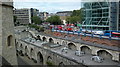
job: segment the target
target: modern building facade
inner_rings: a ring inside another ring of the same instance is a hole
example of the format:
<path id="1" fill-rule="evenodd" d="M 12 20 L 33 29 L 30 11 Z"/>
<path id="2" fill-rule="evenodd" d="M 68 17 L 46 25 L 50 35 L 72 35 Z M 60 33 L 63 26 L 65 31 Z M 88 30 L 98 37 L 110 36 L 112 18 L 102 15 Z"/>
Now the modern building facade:
<path id="1" fill-rule="evenodd" d="M 119 9 L 120 11 L 119 7 L 120 9 L 119 5 L 120 6 L 119 2 L 84 2 L 83 6 L 84 10 L 83 13 L 84 11 L 84 20 L 82 24 L 82 28 L 86 29 L 99 30 L 120 30 L 120 24 L 119 20 L 120 20 L 119 16 L 120 14 Z"/>
<path id="2" fill-rule="evenodd" d="M 32 18 L 34 16 L 39 16 L 39 10 L 33 8 L 27 9 L 29 8 L 26 8 L 22 9 L 15 9 L 14 12 L 14 16 L 18 17 L 17 18 L 17 21 L 15 22 L 19 22 L 19 24 L 23 25 L 32 23 L 31 17 Z"/>

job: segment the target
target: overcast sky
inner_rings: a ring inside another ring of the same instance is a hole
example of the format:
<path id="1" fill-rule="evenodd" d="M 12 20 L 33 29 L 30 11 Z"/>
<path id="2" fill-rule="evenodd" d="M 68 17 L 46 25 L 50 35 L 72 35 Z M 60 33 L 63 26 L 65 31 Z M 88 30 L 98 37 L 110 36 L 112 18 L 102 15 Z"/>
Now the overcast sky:
<path id="1" fill-rule="evenodd" d="M 43 11 L 51 13 L 55 13 L 59 11 L 69 11 L 76 10 L 81 8 L 81 4 L 80 0 L 75 0 L 77 1 L 71 0 L 23 0 L 25 1 L 19 0 L 14 0 L 14 7 L 17 8 L 35 8 L 39 9 L 40 12 L 45 12 Z"/>

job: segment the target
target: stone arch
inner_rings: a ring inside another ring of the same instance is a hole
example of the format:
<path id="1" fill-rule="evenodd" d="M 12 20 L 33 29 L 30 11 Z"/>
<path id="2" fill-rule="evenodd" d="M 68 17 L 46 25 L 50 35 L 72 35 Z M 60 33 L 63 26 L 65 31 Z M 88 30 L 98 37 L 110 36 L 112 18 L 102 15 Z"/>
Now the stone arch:
<path id="1" fill-rule="evenodd" d="M 41 38 L 44 40 L 42 41 L 47 41 L 47 38 L 45 37 Z"/>
<path id="2" fill-rule="evenodd" d="M 15 40 L 15 46 L 17 43 L 16 38 Z"/>
<path id="3" fill-rule="evenodd" d="M 13 36 L 11 35 L 10 34 L 7 38 L 7 46 L 11 46 L 13 44 L 13 40 L 12 42 L 13 39 Z"/>
<path id="4" fill-rule="evenodd" d="M 42 54 L 40 53 L 42 52 L 38 52 L 37 55 L 37 62 L 42 65 L 43 65 L 44 59 Z"/>
<path id="5" fill-rule="evenodd" d="M 20 47 L 20 49 L 23 50 L 23 46 L 21 42 Z"/>
<path id="6" fill-rule="evenodd" d="M 47 61 L 52 61 L 52 57 L 50 56 L 48 56 L 47 59 Z"/>
<path id="7" fill-rule="evenodd" d="M 19 47 L 18 42 L 17 41 L 15 45 L 17 50 Z"/>
<path id="8" fill-rule="evenodd" d="M 37 36 L 37 39 L 40 40 L 41 40 L 41 38 L 38 34 Z"/>
<path id="9" fill-rule="evenodd" d="M 68 43 L 68 48 L 72 50 L 77 50 L 77 46 L 73 43 Z"/>
<path id="10" fill-rule="evenodd" d="M 34 50 L 35 49 L 31 48 L 30 53 L 31 59 L 34 59 L 34 54 L 35 56 L 34 51 Z"/>
<path id="11" fill-rule="evenodd" d="M 112 54 L 105 50 L 99 50 L 98 52 L 97 50 L 97 55 L 103 57 L 104 58 L 108 58 L 112 60 L 112 56 L 113 58 Z"/>
<path id="12" fill-rule="evenodd" d="M 62 41 L 62 45 L 66 45 L 66 42 L 64 41 Z"/>
<path id="13" fill-rule="evenodd" d="M 49 38 L 49 42 L 51 43 L 55 43 L 54 42 L 53 38 Z"/>
<path id="14" fill-rule="evenodd" d="M 19 53 L 22 57 L 23 55 L 23 47 L 22 42 L 19 47 L 20 47 Z"/>
<path id="15" fill-rule="evenodd" d="M 81 51 L 82 51 L 88 54 L 91 54 L 92 50 L 87 46 L 81 46 Z"/>
<path id="16" fill-rule="evenodd" d="M 29 51 L 27 46 L 25 46 L 25 55 L 28 56 L 28 53 Z"/>
<path id="17" fill-rule="evenodd" d="M 62 62 L 60 62 L 59 65 L 66 65 Z"/>
<path id="18" fill-rule="evenodd" d="M 56 43 L 59 44 L 59 42 Z"/>

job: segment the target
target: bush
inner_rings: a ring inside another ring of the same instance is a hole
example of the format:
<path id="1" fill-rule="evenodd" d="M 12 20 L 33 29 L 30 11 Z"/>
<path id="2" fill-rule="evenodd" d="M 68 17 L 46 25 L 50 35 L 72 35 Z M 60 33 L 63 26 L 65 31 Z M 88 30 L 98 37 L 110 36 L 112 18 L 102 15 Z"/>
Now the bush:
<path id="1" fill-rule="evenodd" d="M 51 62 L 49 61 L 48 61 L 45 63 L 49 66 L 55 65 Z"/>

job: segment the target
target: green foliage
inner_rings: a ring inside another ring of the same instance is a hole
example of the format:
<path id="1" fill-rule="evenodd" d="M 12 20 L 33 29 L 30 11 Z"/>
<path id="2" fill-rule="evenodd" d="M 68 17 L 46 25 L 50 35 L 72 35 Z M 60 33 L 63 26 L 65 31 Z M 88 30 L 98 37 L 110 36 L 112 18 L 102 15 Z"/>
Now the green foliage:
<path id="1" fill-rule="evenodd" d="M 14 25 L 16 26 L 20 25 L 20 22 L 17 21 L 17 16 L 13 16 Z"/>
<path id="2" fill-rule="evenodd" d="M 39 27 L 37 25 L 31 24 L 30 23 L 29 27 L 37 29 L 39 29 Z"/>
<path id="3" fill-rule="evenodd" d="M 17 18 L 17 16 L 13 16 L 14 22 L 16 22 Z"/>
<path id="4" fill-rule="evenodd" d="M 84 9 L 79 9 L 81 10 L 75 10 L 73 11 L 71 16 L 69 17 L 67 17 L 66 21 L 69 23 L 73 23 L 82 22 L 83 18 L 83 15 L 82 10 Z"/>
<path id="5" fill-rule="evenodd" d="M 55 65 L 51 62 L 49 61 L 48 61 L 45 63 L 49 66 Z"/>
<path id="6" fill-rule="evenodd" d="M 51 23 L 52 24 L 57 25 L 62 24 L 61 21 L 60 17 L 56 15 L 54 16 L 49 17 L 46 21 Z"/>
<path id="7" fill-rule="evenodd" d="M 69 17 L 65 20 L 69 23 L 73 23 L 81 21 L 80 17 L 78 16 L 71 16 L 73 17 Z"/>
<path id="8" fill-rule="evenodd" d="M 34 16 L 31 18 L 34 24 L 41 24 L 42 22 L 42 21 L 38 16 Z"/>

